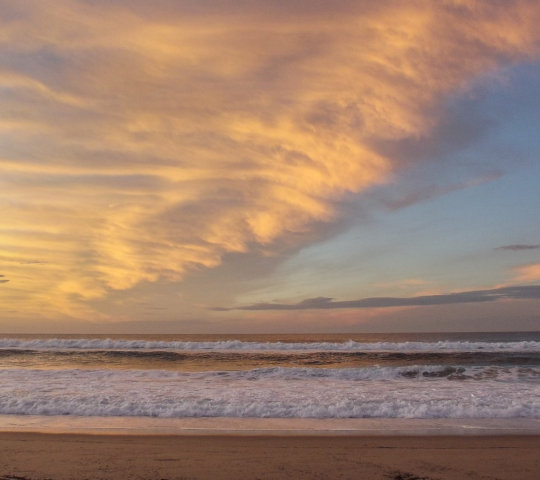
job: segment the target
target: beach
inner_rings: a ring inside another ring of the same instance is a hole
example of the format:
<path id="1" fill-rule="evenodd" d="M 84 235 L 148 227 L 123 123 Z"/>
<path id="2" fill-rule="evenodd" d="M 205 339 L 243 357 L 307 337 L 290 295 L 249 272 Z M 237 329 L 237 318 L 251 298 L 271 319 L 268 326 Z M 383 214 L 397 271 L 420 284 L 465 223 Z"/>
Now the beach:
<path id="1" fill-rule="evenodd" d="M 220 435 L 100 435 L 35 433 L 27 432 L 0 432 L 0 479 L 62 480 L 85 479 L 115 480 L 246 479 L 387 479 L 404 480 L 425 479 L 452 480 L 473 479 L 536 480 L 540 471 L 540 435 L 444 436 L 394 436 Z"/>
<path id="2" fill-rule="evenodd" d="M 540 471 L 540 333 L 474 334 L 390 334 L 258 336 L 150 336 L 6 336 L 0 339 L 0 480 L 131 480 L 243 479 L 480 480 L 536 480 Z"/>

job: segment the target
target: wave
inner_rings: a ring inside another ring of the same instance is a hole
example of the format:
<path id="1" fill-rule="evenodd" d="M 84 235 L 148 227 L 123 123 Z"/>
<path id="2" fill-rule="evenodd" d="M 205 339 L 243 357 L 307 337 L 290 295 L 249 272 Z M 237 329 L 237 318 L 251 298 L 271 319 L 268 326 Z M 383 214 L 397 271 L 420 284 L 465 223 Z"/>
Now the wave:
<path id="1" fill-rule="evenodd" d="M 330 369 L 326 368 L 297 368 L 275 367 L 264 368 L 242 371 L 206 372 L 202 375 L 236 378 L 242 378 L 250 380 L 269 379 L 274 378 L 288 380 L 317 379 L 327 378 L 351 381 L 382 380 L 423 380 L 436 379 L 459 380 L 480 380 L 489 379 L 495 381 L 540 381 L 540 368 L 522 367 L 470 366 L 472 367 L 441 365 L 422 365 L 420 366 L 381 367 L 347 368 Z"/>
<path id="2" fill-rule="evenodd" d="M 102 339 L 32 339 L 0 338 L 0 349 L 36 349 L 51 350 L 66 349 L 89 350 L 166 350 L 189 351 L 339 351 L 373 352 L 378 351 L 425 352 L 540 352 L 540 342 L 534 341 L 504 342 L 441 341 L 435 342 L 358 342 L 351 340 L 344 342 L 247 342 L 236 340 L 205 342 L 183 341 L 158 341 L 136 340 Z"/>
<path id="3" fill-rule="evenodd" d="M 540 417 L 539 369 L 527 367 L 457 367 L 420 365 L 414 367 L 352 368 L 347 369 L 269 368 L 246 371 L 225 371 L 188 373 L 172 371 L 46 370 L 8 369 L 0 371 L 0 414 L 70 415 L 93 416 L 221 417 L 361 418 L 366 417 L 411 418 L 485 418 Z"/>
<path id="4" fill-rule="evenodd" d="M 540 368 L 528 366 L 471 366 L 449 365 L 409 365 L 411 366 L 379 367 L 325 368 L 293 367 L 269 367 L 244 370 L 202 371 L 192 372 L 164 370 L 133 370 L 117 371 L 108 369 L 104 370 L 78 369 L 31 369 L 9 368 L 0 370 L 0 381 L 4 378 L 19 374 L 22 378 L 27 376 L 30 382 L 33 377 L 56 379 L 69 376 L 73 378 L 85 377 L 106 379 L 117 379 L 121 381 L 136 379 L 184 381 L 189 380 L 207 381 L 217 380 L 246 380 L 250 381 L 281 380 L 305 380 L 328 379 L 352 381 L 387 380 L 437 379 L 458 380 L 481 380 L 488 379 L 496 381 L 540 381 Z"/>

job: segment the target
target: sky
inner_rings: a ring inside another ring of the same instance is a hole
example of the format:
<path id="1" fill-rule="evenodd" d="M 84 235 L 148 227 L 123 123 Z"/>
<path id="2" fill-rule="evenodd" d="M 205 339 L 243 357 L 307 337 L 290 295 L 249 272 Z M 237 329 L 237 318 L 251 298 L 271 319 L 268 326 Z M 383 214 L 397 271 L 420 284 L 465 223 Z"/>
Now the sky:
<path id="1" fill-rule="evenodd" d="M 462 331 L 540 330 L 540 6 L 537 0 L 346 1 L 104 0 L 0 0 L 0 332 L 180 333 Z"/>

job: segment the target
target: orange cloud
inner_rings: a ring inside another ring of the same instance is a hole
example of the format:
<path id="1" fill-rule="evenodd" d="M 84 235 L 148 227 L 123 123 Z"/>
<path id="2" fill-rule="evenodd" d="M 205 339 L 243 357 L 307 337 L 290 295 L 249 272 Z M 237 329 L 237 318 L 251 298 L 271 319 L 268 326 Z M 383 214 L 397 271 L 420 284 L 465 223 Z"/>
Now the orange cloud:
<path id="1" fill-rule="evenodd" d="M 2 56 L 0 134 L 3 143 L 0 164 L 0 258 L 16 259 L 7 264 L 11 281 L 2 290 L 9 304 L 23 312 L 93 318 L 90 302 L 112 291 L 163 278 L 178 282 L 191 269 L 216 267 L 227 252 L 246 252 L 258 244 L 269 248 L 278 239 L 310 229 L 314 223 L 336 219 L 336 202 L 347 192 L 357 192 L 388 179 L 399 166 L 373 149 L 375 140 L 426 136 L 436 124 L 442 96 L 462 88 L 477 75 L 512 62 L 537 57 L 539 10 L 535 1 L 504 3 L 455 1 L 435 2 L 339 2 L 335 4 L 250 2 L 241 9 L 210 2 L 133 2 L 130 9 L 121 2 L 83 2 L 60 0 L 51 5 L 36 1 L 0 3 L 0 52 Z"/>
<path id="2" fill-rule="evenodd" d="M 526 282 L 532 282 L 540 280 L 540 263 L 536 263 L 532 264 L 524 265 L 514 268 L 515 281 Z"/>

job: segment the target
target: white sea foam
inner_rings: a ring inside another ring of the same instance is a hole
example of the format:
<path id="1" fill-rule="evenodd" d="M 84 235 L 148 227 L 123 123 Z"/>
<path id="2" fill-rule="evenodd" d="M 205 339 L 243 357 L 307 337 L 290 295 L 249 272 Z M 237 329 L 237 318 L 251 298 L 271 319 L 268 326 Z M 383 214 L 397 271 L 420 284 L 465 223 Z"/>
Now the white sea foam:
<path id="1" fill-rule="evenodd" d="M 354 418 L 368 417 L 407 418 L 500 418 L 540 416 L 540 394 L 539 369 L 530 367 L 493 367 L 404 366 L 400 367 L 334 369 L 286 368 L 266 368 L 247 371 L 203 372 L 190 373 L 159 370 L 52 370 L 8 369 L 0 370 L 0 414 L 108 416 L 203 417 L 271 417 Z"/>
<path id="2" fill-rule="evenodd" d="M 238 340 L 216 341 L 211 342 L 131 340 L 111 339 L 76 339 L 72 338 L 34 339 L 0 338 L 0 348 L 55 350 L 62 349 L 95 350 L 164 350 L 187 351 L 333 351 L 355 351 L 364 352 L 387 351 L 412 352 L 540 352 L 540 341 L 500 342 L 443 341 L 433 342 L 358 342 L 351 340 L 344 342 L 246 342 Z"/>

